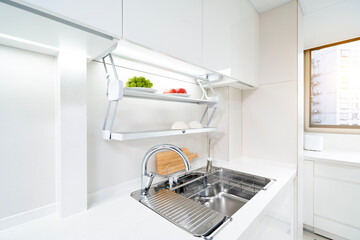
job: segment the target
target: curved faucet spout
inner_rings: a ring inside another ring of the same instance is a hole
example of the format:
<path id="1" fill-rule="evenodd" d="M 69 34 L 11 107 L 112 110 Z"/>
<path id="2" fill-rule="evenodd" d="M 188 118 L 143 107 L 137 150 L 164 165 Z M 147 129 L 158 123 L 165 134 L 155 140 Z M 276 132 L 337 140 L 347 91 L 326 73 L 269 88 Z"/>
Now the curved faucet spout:
<path id="1" fill-rule="evenodd" d="M 151 156 L 155 153 L 162 150 L 169 150 L 173 151 L 179 155 L 183 161 L 184 162 L 186 171 L 190 171 L 190 163 L 185 153 L 179 148 L 173 145 L 169 144 L 159 144 L 161 145 L 156 145 L 149 149 L 145 155 L 143 159 L 142 165 L 141 180 L 141 194 L 146 195 L 148 190 L 149 189 L 156 174 L 152 172 L 148 173 L 147 168 L 147 164 Z"/>

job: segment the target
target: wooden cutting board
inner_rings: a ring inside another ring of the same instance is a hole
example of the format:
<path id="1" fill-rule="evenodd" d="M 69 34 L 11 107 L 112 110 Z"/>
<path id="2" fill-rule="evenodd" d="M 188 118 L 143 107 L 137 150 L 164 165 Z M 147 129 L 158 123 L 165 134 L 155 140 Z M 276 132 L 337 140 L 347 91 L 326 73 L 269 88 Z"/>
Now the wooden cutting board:
<path id="1" fill-rule="evenodd" d="M 186 169 L 184 163 L 181 158 L 178 154 L 172 151 L 167 151 L 165 152 L 161 152 L 156 154 L 157 173 L 162 175 L 166 175 L 179 171 Z M 191 154 L 188 149 L 189 148 L 182 148 L 181 150 L 186 154 L 190 162 L 194 159 L 198 157 L 198 153 Z"/>

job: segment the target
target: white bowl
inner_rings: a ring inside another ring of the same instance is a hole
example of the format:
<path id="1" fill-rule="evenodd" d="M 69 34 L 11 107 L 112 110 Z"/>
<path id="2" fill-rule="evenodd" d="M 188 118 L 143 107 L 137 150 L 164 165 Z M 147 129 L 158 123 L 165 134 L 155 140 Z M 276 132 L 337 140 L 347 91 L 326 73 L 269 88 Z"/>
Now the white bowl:
<path id="1" fill-rule="evenodd" d="M 171 127 L 171 129 L 177 129 L 181 130 L 185 129 L 189 129 L 189 126 L 183 121 L 177 121 L 173 123 Z"/>
<path id="2" fill-rule="evenodd" d="M 188 124 L 190 128 L 194 128 L 192 129 L 199 128 L 203 128 L 202 124 L 198 121 L 190 121 Z"/>

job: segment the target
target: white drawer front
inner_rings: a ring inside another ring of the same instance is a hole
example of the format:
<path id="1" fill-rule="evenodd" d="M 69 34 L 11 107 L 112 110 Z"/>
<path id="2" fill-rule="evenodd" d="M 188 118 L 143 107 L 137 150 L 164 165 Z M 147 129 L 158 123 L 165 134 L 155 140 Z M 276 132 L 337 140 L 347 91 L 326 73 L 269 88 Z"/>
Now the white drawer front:
<path id="1" fill-rule="evenodd" d="M 316 176 L 329 178 L 336 179 L 343 181 L 347 181 L 356 183 L 360 184 L 360 168 L 343 166 L 337 165 L 319 163 L 315 163 L 314 166 L 314 175 Z"/>

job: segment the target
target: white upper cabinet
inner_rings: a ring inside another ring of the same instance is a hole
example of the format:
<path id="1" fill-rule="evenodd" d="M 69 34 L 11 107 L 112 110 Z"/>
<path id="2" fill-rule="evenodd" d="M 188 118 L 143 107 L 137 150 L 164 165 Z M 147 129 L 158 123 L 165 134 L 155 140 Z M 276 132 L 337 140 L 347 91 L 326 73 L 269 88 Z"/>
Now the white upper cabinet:
<path id="1" fill-rule="evenodd" d="M 16 1 L 18 2 L 44 11 L 50 14 L 54 14 L 60 17 L 64 17 L 71 21 L 87 26 L 111 35 L 118 37 L 122 37 L 122 0 L 90 0 L 92 1 L 84 0 L 25 0 L 23 1 Z"/>
<path id="2" fill-rule="evenodd" d="M 259 15 L 252 5 L 246 0 L 203 0 L 203 65 L 208 68 L 213 70 L 220 71 L 252 86 L 258 86 L 259 82 Z"/>
<path id="3" fill-rule="evenodd" d="M 194 64 L 202 65 L 202 0 L 123 0 L 123 37 L 126 39 L 187 61 Z"/>

